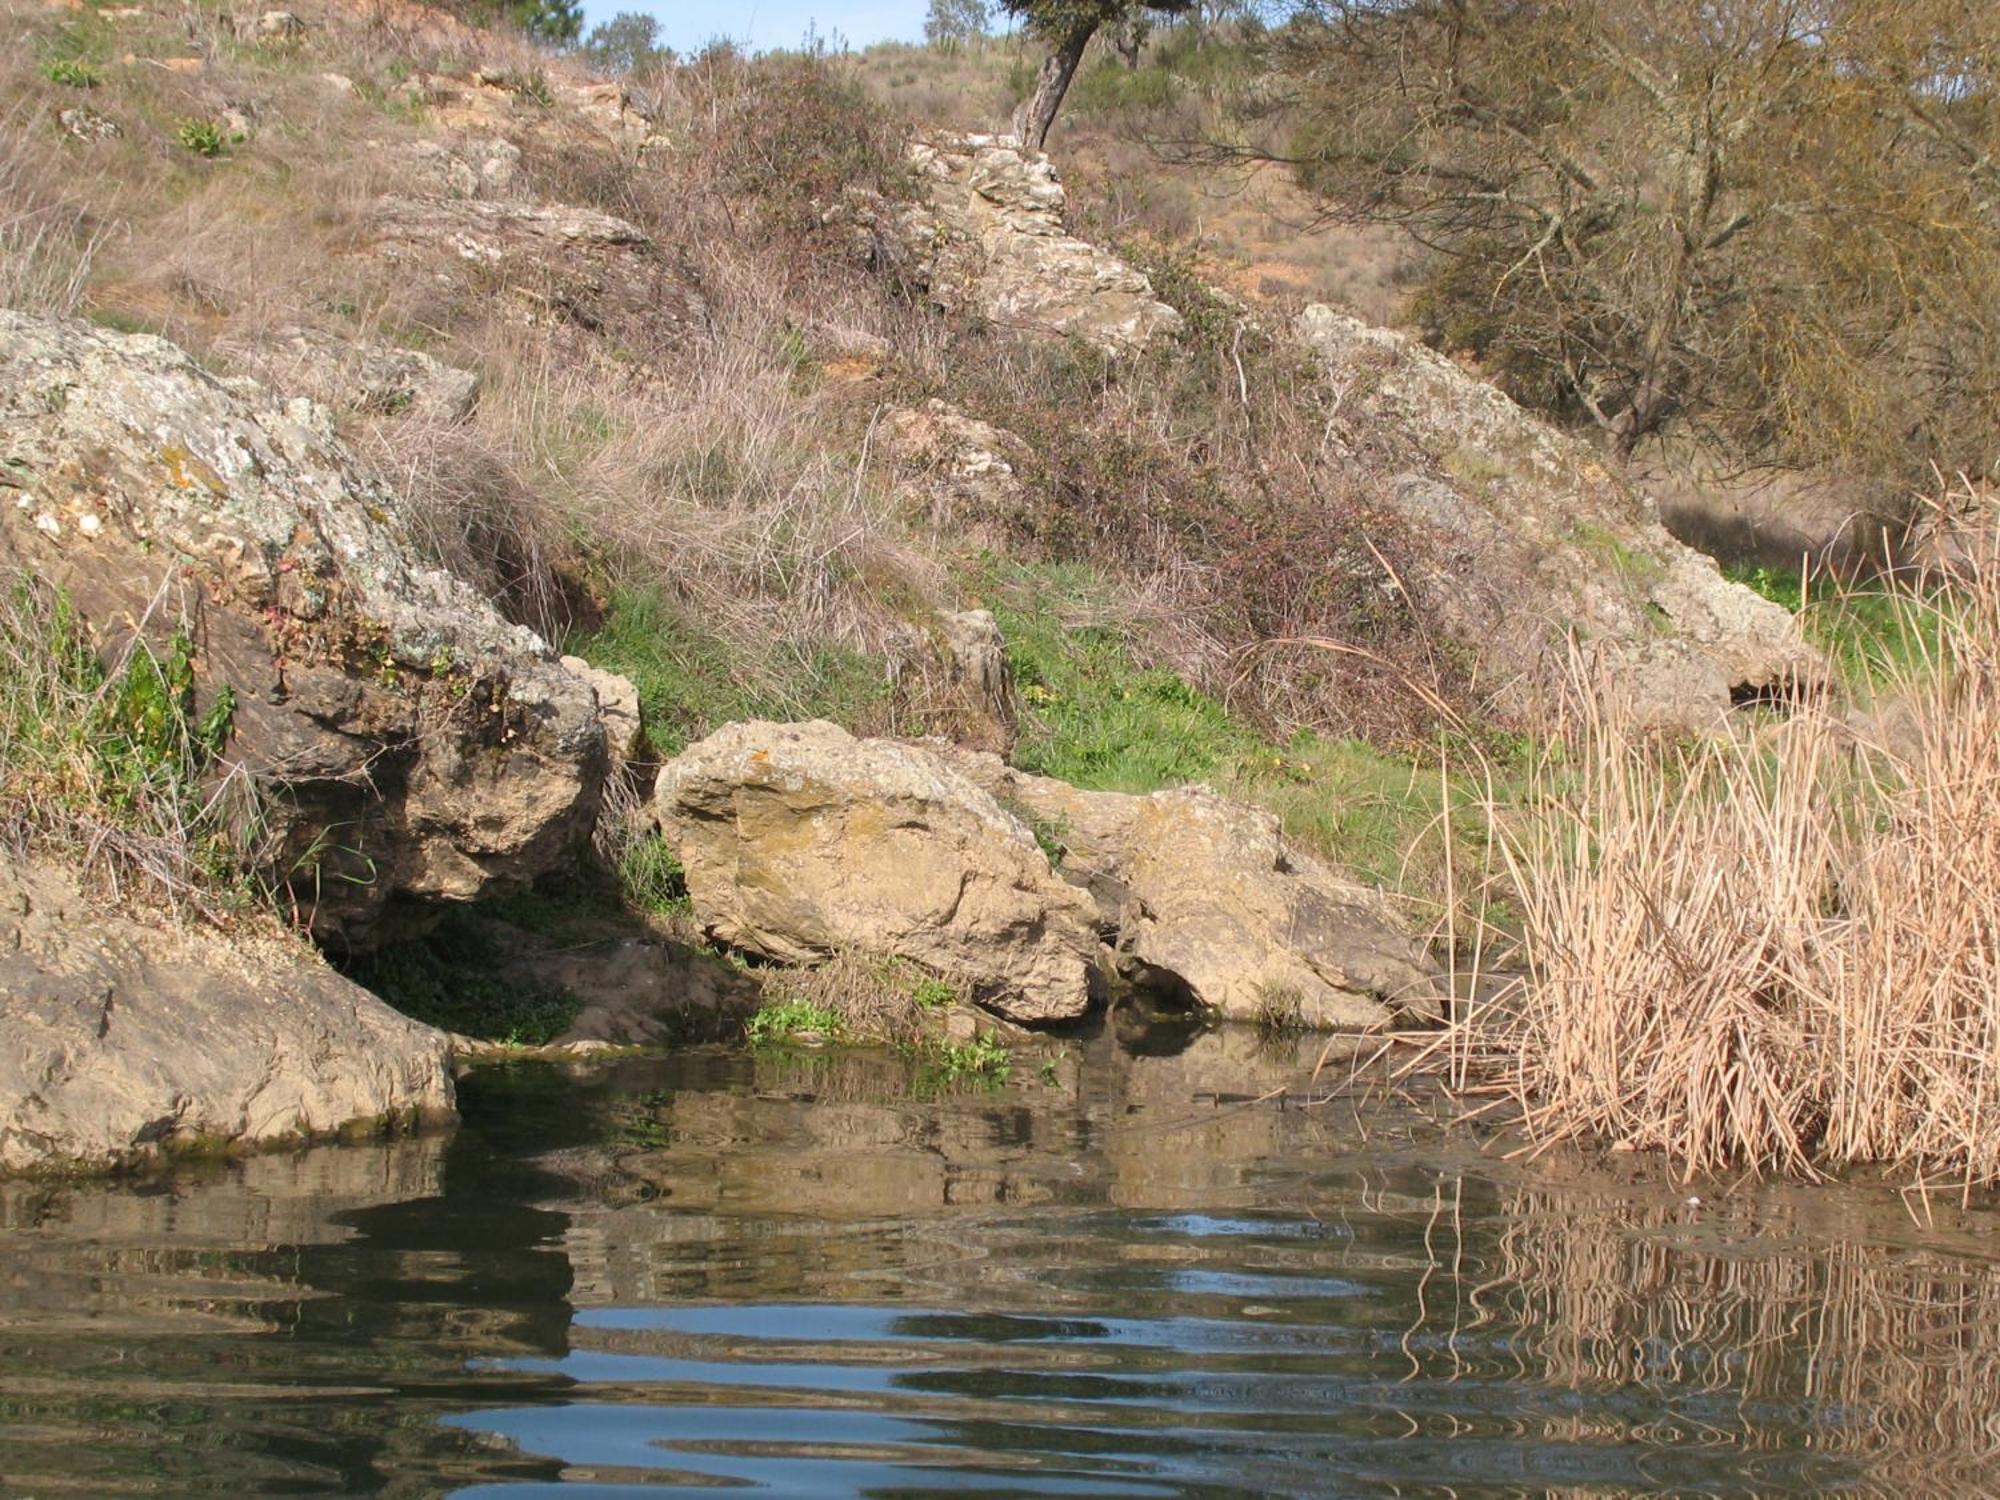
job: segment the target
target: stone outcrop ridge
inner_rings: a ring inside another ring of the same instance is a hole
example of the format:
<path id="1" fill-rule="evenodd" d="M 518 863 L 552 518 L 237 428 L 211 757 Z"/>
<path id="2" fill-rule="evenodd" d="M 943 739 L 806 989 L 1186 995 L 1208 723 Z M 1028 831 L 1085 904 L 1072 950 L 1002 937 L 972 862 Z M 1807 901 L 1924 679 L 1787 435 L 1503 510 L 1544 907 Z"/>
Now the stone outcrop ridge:
<path id="1" fill-rule="evenodd" d="M 1063 225 L 1064 190 L 1045 155 L 1022 152 L 1010 136 L 938 135 L 916 144 L 910 156 L 924 186 L 924 204 L 892 217 L 879 205 L 843 205 L 839 212 L 867 229 L 871 248 L 876 237 L 895 241 L 894 254 L 908 262 L 942 304 L 974 311 L 999 326 L 1048 335 L 1075 336 L 1111 354 L 1135 353 L 1180 327 L 1180 315 L 1157 298 L 1145 274 L 1104 249 L 1069 234 Z"/>
<path id="2" fill-rule="evenodd" d="M 179 1146 L 281 1142 L 360 1128 L 412 1125 L 451 1117 L 453 1093 L 444 1034 L 407 1019 L 285 940 L 228 938 L 212 930 L 147 923 L 95 909 L 67 875 L 0 856 L 0 1125 L 0 1172 L 63 1164 L 97 1167 L 129 1164 Z"/>
<path id="3" fill-rule="evenodd" d="M 973 784 L 926 750 L 886 740 L 857 740 L 834 724 L 816 721 L 800 724 L 740 723 L 727 726 L 664 766 L 657 785 L 656 806 L 666 838 L 678 849 L 697 918 L 714 940 L 780 961 L 806 964 L 845 949 L 907 957 L 944 976 L 966 980 L 980 1004 L 1013 1021 L 1044 1022 L 1079 1018 L 1088 1006 L 1087 974 L 1098 946 L 1088 901 L 1054 874 L 1030 831 Z"/>
<path id="4" fill-rule="evenodd" d="M 219 381 L 166 341 L 0 310 L 0 572 L 32 574 L 63 590 L 107 650 L 139 628 L 156 635 L 183 623 L 193 640 L 199 709 L 226 685 L 236 698 L 228 756 L 272 792 L 267 813 L 279 844 L 272 860 L 324 942 L 366 943 L 392 895 L 424 902 L 462 902 L 515 889 L 562 861 L 591 828 L 605 771 L 607 750 L 596 697 L 531 630 L 510 624 L 460 580 L 416 563 L 396 495 L 338 442 L 324 409 L 302 399 L 283 404 L 253 382 Z"/>
<path id="5" fill-rule="evenodd" d="M 1677 729 L 1707 727 L 1741 694 L 1815 678 L 1823 668 L 1788 611 L 1723 578 L 1713 561 L 1669 536 L 1650 507 L 1610 470 L 1591 446 L 1527 412 L 1490 384 L 1420 344 L 1319 305 L 1304 311 L 1296 328 L 1336 392 L 1341 425 L 1406 468 L 1380 497 L 1425 541 L 1423 572 L 1403 581 L 1445 634 L 1470 649 L 1495 700 L 1506 708 L 1560 688 L 1572 638 L 1627 710 L 1643 721 Z"/>
<path id="6" fill-rule="evenodd" d="M 1285 845 L 1271 815 L 1194 788 L 1141 797 L 1086 791 L 1010 769 L 999 757 L 942 743 L 857 740 L 832 724 L 734 723 L 665 766 L 656 804 L 666 837 L 679 849 L 698 919 L 714 939 L 784 962 L 810 963 L 843 949 L 898 956 L 969 983 L 978 1002 L 1010 1020 L 1037 1022 L 1076 1019 L 1088 1006 L 1087 969 L 1100 962 L 1220 1015 L 1332 1028 L 1379 1029 L 1400 1015 L 1437 1016 L 1435 975 L 1380 896 Z"/>

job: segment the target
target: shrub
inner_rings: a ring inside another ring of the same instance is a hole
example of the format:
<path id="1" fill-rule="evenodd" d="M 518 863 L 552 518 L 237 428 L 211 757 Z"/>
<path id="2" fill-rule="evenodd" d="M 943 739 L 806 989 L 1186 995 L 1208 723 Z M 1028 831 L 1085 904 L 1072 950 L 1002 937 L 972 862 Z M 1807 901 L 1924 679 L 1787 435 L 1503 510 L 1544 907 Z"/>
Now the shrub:
<path id="1" fill-rule="evenodd" d="M 53 60 L 44 68 L 44 75 L 51 82 L 73 88 L 86 89 L 95 88 L 102 79 L 95 68 L 80 59 L 66 57 Z"/>

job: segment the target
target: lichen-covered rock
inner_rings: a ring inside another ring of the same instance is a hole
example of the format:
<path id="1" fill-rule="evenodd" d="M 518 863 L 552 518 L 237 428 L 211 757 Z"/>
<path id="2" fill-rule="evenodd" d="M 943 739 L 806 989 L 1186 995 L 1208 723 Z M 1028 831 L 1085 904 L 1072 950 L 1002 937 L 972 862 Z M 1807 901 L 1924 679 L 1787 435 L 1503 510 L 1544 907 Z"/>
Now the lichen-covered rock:
<path id="1" fill-rule="evenodd" d="M 942 399 L 932 398 L 919 407 L 892 406 L 883 411 L 878 429 L 883 452 L 896 474 L 900 489 L 922 508 L 930 525 L 940 532 L 966 538 L 972 544 L 1002 551 L 1014 529 L 1032 512 L 1032 498 L 1018 471 L 1033 459 L 1027 444 L 1017 435 L 973 417 Z"/>
<path id="2" fill-rule="evenodd" d="M 1144 796 L 1085 790 L 1008 766 L 996 756 L 938 748 L 937 753 L 1032 827 L 1057 852 L 1059 873 L 1090 895 L 1103 930 L 1129 975 L 1230 1019 L 1275 1021 L 1321 1029 L 1375 1029 L 1402 1015 L 1433 1021 L 1440 1013 L 1437 974 L 1383 896 L 1287 843 L 1273 815 L 1195 787 Z"/>
<path id="3" fill-rule="evenodd" d="M 967 981 L 977 1002 L 1012 1021 L 1043 1022 L 1077 1018 L 1088 1008 L 1087 972 L 1098 948 L 1088 901 L 1056 875 L 1028 828 L 926 748 L 882 740 L 858 740 L 831 723 L 740 723 L 727 726 L 662 768 L 655 801 L 664 833 L 680 854 L 697 918 L 712 938 L 787 963 L 815 962 L 843 949 L 907 958 L 941 975 Z"/>
<path id="4" fill-rule="evenodd" d="M 1712 726 L 1737 694 L 1817 679 L 1824 667 L 1788 612 L 1722 577 L 1712 560 L 1680 543 L 1589 445 L 1530 414 L 1495 388 L 1425 346 L 1319 305 L 1304 311 L 1297 329 L 1338 396 L 1339 421 L 1379 466 L 1384 456 L 1404 469 L 1380 497 L 1420 537 L 1419 562 L 1402 582 L 1441 631 L 1467 651 L 1496 703 L 1515 710 L 1563 686 L 1573 640 L 1633 718 L 1668 728 Z"/>
<path id="5" fill-rule="evenodd" d="M 294 943 L 274 937 L 250 939 L 110 913 L 90 902 L 66 874 L 0 857 L 0 1171 L 71 1165 L 103 1167 L 130 1163 L 178 1146 L 250 1145 L 450 1118 L 454 1102 L 445 1035 L 399 1015 Z"/>
<path id="6" fill-rule="evenodd" d="M 591 687 L 596 696 L 613 770 L 620 769 L 638 756 L 645 741 L 638 687 L 622 675 L 595 667 L 582 658 L 566 655 L 560 659 L 564 668 Z"/>
<path id="7" fill-rule="evenodd" d="M 396 495 L 335 438 L 325 409 L 302 399 L 282 404 L 251 381 L 221 382 L 164 339 L 103 331 L 84 323 L 0 311 L 0 573 L 29 572 L 63 589 L 106 649 L 139 628 L 158 633 L 184 622 L 193 642 L 201 710 L 226 686 L 236 701 L 227 756 L 265 788 L 275 849 L 271 874 L 286 881 L 323 942 L 365 944 L 390 897 L 460 903 L 517 888 L 558 863 L 589 833 L 606 768 L 605 736 L 594 695 L 531 630 L 510 624 L 460 580 L 417 563 Z"/>
<path id="8" fill-rule="evenodd" d="M 1180 328 L 1180 315 L 1156 297 L 1147 275 L 1104 249 L 1069 234 L 1063 225 L 1064 189 L 1045 155 L 1021 152 L 1011 136 L 940 135 L 914 145 L 911 157 L 923 187 L 923 202 L 909 206 L 851 200 L 835 206 L 828 218 L 855 226 L 858 247 L 874 258 L 896 261 L 946 306 L 973 311 L 997 325 L 1043 335 L 1074 336 L 1112 355 L 1136 352 Z"/>
<path id="9" fill-rule="evenodd" d="M 638 329 L 662 344 L 673 344 L 705 331 L 709 321 L 708 306 L 689 263 L 656 247 L 636 225 L 593 209 L 501 199 L 390 195 L 375 201 L 372 249 L 391 260 L 475 268 L 507 287 L 520 314 L 536 322 L 571 324 L 591 332 L 614 326 L 629 336 Z"/>
<path id="10" fill-rule="evenodd" d="M 348 339 L 324 329 L 286 325 L 258 342 L 229 349 L 274 387 L 336 407 L 382 414 L 411 414 L 451 423 L 470 414 L 477 397 L 480 378 L 472 371 L 449 365 L 422 351 Z"/>

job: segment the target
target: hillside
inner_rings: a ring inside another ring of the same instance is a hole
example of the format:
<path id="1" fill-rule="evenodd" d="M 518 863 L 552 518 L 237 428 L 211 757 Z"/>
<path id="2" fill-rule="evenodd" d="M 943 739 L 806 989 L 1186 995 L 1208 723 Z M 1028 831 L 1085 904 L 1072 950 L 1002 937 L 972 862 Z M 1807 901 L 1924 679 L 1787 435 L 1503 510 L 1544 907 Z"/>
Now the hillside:
<path id="1" fill-rule="evenodd" d="M 1432 969 L 1488 894 L 1491 809 L 1583 687 L 1650 732 L 1711 733 L 1741 701 L 1784 701 L 1827 680 L 1793 613 L 1725 579 L 1595 447 L 1536 418 L 1461 366 L 1351 310 L 1388 304 L 1394 255 L 1290 234 L 1283 185 L 1263 183 L 1275 216 L 1189 166 L 1141 169 L 1123 103 L 1095 126 L 1092 71 L 1057 166 L 961 126 L 1003 100 L 1000 61 L 879 49 L 859 59 L 722 52 L 618 81 L 418 7 L 329 1 L 275 13 L 9 5 L 0 21 L 16 127 L 0 138 L 5 474 L 7 825 L 18 847 L 200 920 L 308 933 L 353 979 L 458 1032 L 658 1040 L 702 1006 L 738 1013 L 766 986 L 807 1011 L 845 980 L 935 991 L 964 1014 L 1071 1023 L 1100 1002 L 1105 972 L 1229 1016 L 1438 1019 Z M 770 849 L 706 842 L 752 804 Z M 803 808 L 838 807 L 849 844 L 791 828 Z M 900 842 L 908 828 L 957 829 L 950 860 Z M 859 867 L 893 912 L 844 913 Z M 145 970 L 117 970 L 111 991 L 146 994 Z M 747 978 L 716 946 L 778 965 Z M 929 889 L 990 893 L 933 911 Z"/>

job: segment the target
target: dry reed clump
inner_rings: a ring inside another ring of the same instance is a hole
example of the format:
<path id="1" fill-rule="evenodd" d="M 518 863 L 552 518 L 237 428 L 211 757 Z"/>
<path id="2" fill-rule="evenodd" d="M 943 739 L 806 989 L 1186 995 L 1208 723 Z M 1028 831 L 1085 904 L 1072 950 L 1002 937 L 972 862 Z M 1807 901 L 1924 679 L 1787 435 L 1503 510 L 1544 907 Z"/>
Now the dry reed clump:
<path id="1" fill-rule="evenodd" d="M 2000 1180 L 2000 579 L 1999 529 L 1986 526 L 1981 560 L 1954 587 L 1905 595 L 1904 658 L 1885 661 L 1866 709 L 1810 701 L 1781 721 L 1741 720 L 1701 740 L 1666 744 L 1633 732 L 1613 709 L 1593 705 L 1531 775 L 1525 813 L 1490 808 L 1507 894 L 1519 912 L 1525 980 L 1464 1011 L 1437 1053 L 1460 1086 L 1511 1098 L 1535 1142 L 1594 1136 L 1627 1148 L 1665 1150 L 1690 1174 L 1740 1167 L 1813 1173 L 1870 1163 L 1978 1184 Z"/>

